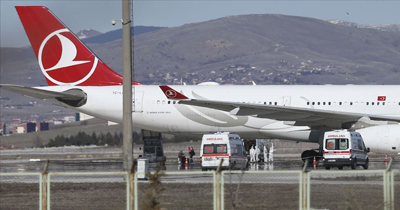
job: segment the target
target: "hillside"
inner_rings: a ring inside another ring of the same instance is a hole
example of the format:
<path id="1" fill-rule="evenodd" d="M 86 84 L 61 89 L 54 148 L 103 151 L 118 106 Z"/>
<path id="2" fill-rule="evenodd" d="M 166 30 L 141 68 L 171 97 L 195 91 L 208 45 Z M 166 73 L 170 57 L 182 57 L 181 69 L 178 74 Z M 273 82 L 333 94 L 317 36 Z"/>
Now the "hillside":
<path id="1" fill-rule="evenodd" d="M 399 84 L 400 78 L 400 33 L 390 32 L 338 25 L 326 21 L 310 18 L 280 15 L 243 15 L 223 18 L 171 28 L 164 28 L 135 36 L 135 65 L 136 79 L 146 84 L 175 83 L 182 77 L 187 84 L 211 80 L 216 80 L 222 83 L 248 84 L 253 79 L 259 84 Z M 45 85 L 45 80 L 40 74 L 31 49 L 21 48 L 17 49 L 9 48 L 1 48 L 1 83 L 21 83 L 29 85 Z M 122 72 L 122 56 L 121 39 L 104 43 L 90 41 L 106 34 L 102 34 L 85 40 L 95 53 L 112 68 L 118 72 Z M 17 69 L 12 72 L 8 69 Z"/>

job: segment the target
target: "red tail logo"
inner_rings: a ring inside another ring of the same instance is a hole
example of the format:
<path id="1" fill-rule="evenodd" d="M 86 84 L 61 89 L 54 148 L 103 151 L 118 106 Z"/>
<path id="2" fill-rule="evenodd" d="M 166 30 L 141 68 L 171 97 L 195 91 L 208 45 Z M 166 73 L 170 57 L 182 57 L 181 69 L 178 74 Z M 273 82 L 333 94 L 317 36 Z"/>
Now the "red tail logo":
<path id="1" fill-rule="evenodd" d="M 81 50 L 79 56 L 76 44 L 72 41 L 75 37 L 72 36 L 68 29 L 60 29 L 50 34 L 45 38 L 40 46 L 38 54 L 38 59 L 39 65 L 45 77 L 52 82 L 58 85 L 78 85 L 86 81 L 95 71 L 99 60 L 94 56 L 90 59 L 88 59 Z M 72 77 L 65 77 L 64 72 L 74 76 Z M 82 56 L 82 60 L 78 59 Z"/>
<path id="2" fill-rule="evenodd" d="M 16 9 L 38 60 L 39 66 L 47 81 L 48 85 L 68 85 L 95 86 L 122 85 L 122 76 L 110 69 L 107 65 L 102 62 L 47 8 L 42 6 L 17 6 Z M 141 84 L 135 82 L 132 84 Z"/>
<path id="3" fill-rule="evenodd" d="M 186 96 L 180 93 L 168 86 L 160 86 L 160 87 L 164 93 L 167 98 L 169 99 L 173 99 L 177 100 L 182 99 L 189 99 Z"/>

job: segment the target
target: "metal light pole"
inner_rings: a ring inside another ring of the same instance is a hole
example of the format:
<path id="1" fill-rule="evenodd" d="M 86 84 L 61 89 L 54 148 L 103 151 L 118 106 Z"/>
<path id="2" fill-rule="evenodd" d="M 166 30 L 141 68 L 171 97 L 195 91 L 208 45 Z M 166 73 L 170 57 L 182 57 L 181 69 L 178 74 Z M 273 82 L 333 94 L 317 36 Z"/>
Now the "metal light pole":
<path id="1" fill-rule="evenodd" d="M 131 29 L 131 17 L 130 0 L 122 0 L 122 6 L 123 22 L 122 20 L 123 28 L 123 40 L 122 44 L 123 52 L 123 146 L 124 168 L 126 170 L 130 170 L 132 166 L 133 162 L 132 132 L 132 75 L 132 52 Z"/>

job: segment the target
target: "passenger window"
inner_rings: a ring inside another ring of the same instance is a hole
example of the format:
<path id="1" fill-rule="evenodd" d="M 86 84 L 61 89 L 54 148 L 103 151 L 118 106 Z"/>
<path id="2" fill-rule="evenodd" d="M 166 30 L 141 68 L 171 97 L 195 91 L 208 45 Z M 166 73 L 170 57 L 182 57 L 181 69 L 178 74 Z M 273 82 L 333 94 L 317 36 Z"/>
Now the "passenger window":
<path id="1" fill-rule="evenodd" d="M 355 139 L 353 142 L 353 147 L 352 145 L 353 149 L 358 149 L 358 143 Z"/>
<path id="2" fill-rule="evenodd" d="M 360 139 L 358 139 L 358 149 L 363 150 L 364 150 L 362 140 Z"/>
<path id="3" fill-rule="evenodd" d="M 236 145 L 237 154 L 242 154 L 243 153 L 242 148 L 242 146 L 240 145 Z"/>

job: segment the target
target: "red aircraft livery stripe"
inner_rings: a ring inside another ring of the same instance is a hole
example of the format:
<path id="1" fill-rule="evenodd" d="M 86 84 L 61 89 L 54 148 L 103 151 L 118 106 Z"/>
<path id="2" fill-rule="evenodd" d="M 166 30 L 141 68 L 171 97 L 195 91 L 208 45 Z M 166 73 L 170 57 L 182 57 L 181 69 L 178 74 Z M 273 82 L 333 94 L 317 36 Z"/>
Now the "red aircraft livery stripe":
<path id="1" fill-rule="evenodd" d="M 386 96 L 378 96 L 378 101 L 386 101 Z"/>

